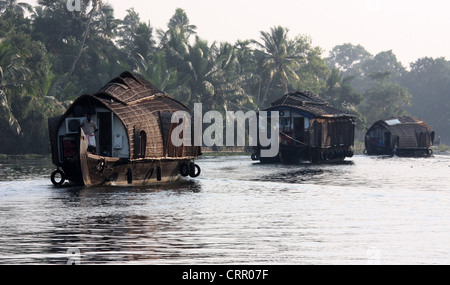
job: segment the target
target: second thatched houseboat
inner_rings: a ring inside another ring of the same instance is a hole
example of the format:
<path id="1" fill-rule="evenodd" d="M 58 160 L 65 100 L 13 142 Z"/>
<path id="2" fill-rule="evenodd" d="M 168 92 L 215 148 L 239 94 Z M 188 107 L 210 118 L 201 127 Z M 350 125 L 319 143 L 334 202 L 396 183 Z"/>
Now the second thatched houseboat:
<path id="1" fill-rule="evenodd" d="M 271 104 L 273 105 L 265 111 L 271 112 L 275 111 L 279 112 L 280 120 L 279 124 L 280 138 L 280 147 L 279 156 L 272 158 L 263 158 L 260 154 L 261 146 L 258 146 L 256 151 L 252 156 L 252 160 L 259 160 L 264 163 L 267 162 L 285 162 L 294 163 L 302 161 L 319 162 L 324 162 L 341 161 L 348 157 L 353 157 L 352 145 L 354 145 L 355 133 L 355 116 L 340 110 L 332 106 L 326 101 L 310 92 L 298 92 L 288 94 Z"/>
<path id="2" fill-rule="evenodd" d="M 410 156 L 428 156 L 432 154 L 432 148 L 435 137 L 435 133 L 427 123 L 421 119 L 409 116 L 405 116 L 401 117 L 393 117 L 386 120 L 381 120 L 373 124 L 371 128 L 368 129 L 365 139 L 365 144 L 366 148 L 365 153 L 369 155 L 387 155 Z"/>
<path id="3" fill-rule="evenodd" d="M 175 147 L 170 139 L 172 132 L 178 125 L 172 123 L 172 114 L 179 111 L 190 113 L 188 108 L 167 94 L 159 90 L 141 76 L 128 72 L 124 72 L 118 77 L 112 80 L 95 94 L 81 96 L 70 106 L 64 115 L 49 120 L 49 130 L 52 149 L 53 162 L 58 169 L 51 175 L 52 182 L 56 185 L 62 185 L 66 180 L 74 184 L 79 184 L 88 186 L 97 185 L 143 185 L 177 180 L 183 176 L 197 177 L 200 173 L 200 167 L 193 162 L 201 153 L 200 147 L 186 146 Z"/>

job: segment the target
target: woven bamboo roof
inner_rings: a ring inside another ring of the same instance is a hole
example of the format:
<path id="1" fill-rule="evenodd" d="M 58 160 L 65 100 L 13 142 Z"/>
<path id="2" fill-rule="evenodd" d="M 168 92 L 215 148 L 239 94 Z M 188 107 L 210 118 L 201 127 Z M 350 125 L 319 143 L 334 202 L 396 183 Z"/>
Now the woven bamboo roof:
<path id="1" fill-rule="evenodd" d="M 387 128 L 389 130 L 394 133 L 403 132 L 405 131 L 418 129 L 424 128 L 431 131 L 432 130 L 430 126 L 423 120 L 422 119 L 411 116 L 402 116 L 400 117 L 391 117 L 385 120 L 378 121 L 377 123 L 381 124 Z"/>
<path id="2" fill-rule="evenodd" d="M 156 95 L 167 95 L 162 91 L 161 91 L 154 86 L 139 74 L 135 74 L 128 72 L 124 72 L 118 77 L 112 80 L 99 90 L 99 92 L 93 96 L 102 97 L 107 96 L 118 102 L 129 105 L 140 101 Z"/>
<path id="3" fill-rule="evenodd" d="M 145 131 L 148 138 L 146 157 L 163 157 L 167 155 L 167 145 L 171 124 L 170 120 L 172 113 L 179 111 L 191 112 L 186 106 L 169 95 L 154 86 L 140 75 L 126 71 L 109 82 L 96 93 L 91 95 L 83 95 L 76 100 L 69 109 L 66 114 L 70 113 L 72 109 L 76 105 L 90 106 L 100 104 L 113 112 L 120 120 L 124 125 L 127 131 L 130 144 L 130 153 L 134 153 L 134 145 L 133 138 L 137 129 Z M 185 151 L 184 155 L 189 156 L 196 156 L 198 150 L 192 147 Z"/>
<path id="4" fill-rule="evenodd" d="M 330 105 L 330 103 L 324 100 L 318 96 L 310 92 L 296 92 L 287 94 L 278 100 L 272 103 L 272 107 L 269 109 L 274 109 L 282 107 L 288 107 L 296 109 L 300 111 L 309 113 L 316 117 L 354 117 L 354 115 L 345 112 L 334 107 Z"/>
<path id="5" fill-rule="evenodd" d="M 392 117 L 385 120 L 381 120 L 375 123 L 369 130 L 378 125 L 385 127 L 391 133 L 399 138 L 399 147 L 406 148 L 411 148 L 420 147 L 423 145 L 418 145 L 418 137 L 421 133 L 424 134 L 428 134 L 430 137 L 433 132 L 432 128 L 422 119 L 411 116 L 401 116 L 399 117 Z"/>

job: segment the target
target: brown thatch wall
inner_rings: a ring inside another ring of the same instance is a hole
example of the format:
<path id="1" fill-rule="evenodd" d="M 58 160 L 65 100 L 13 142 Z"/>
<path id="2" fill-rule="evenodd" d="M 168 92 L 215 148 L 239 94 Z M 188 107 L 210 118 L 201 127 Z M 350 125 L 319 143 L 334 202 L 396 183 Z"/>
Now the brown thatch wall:
<path id="1" fill-rule="evenodd" d="M 398 143 L 397 147 L 403 149 L 427 148 L 433 146 L 434 133 L 430 126 L 424 121 L 418 118 L 413 117 L 409 116 L 402 116 L 404 117 L 393 118 L 386 120 L 377 122 L 375 125 L 380 125 L 384 127 L 392 133 L 392 135 L 398 137 L 397 142 Z M 400 124 L 389 125 L 387 122 L 394 119 L 399 121 Z"/>
<path id="2" fill-rule="evenodd" d="M 135 142 L 134 140 L 136 128 L 145 132 L 147 136 L 146 158 L 176 157 L 197 156 L 200 152 L 199 147 L 185 147 L 174 151 L 170 151 L 171 147 L 170 132 L 173 126 L 169 125 L 172 113 L 179 111 L 191 112 L 187 107 L 170 96 L 159 90 L 142 77 L 128 72 L 125 72 L 118 77 L 112 80 L 94 96 L 108 108 L 114 112 L 124 124 L 127 130 L 130 143 L 130 152 L 133 156 L 135 152 Z"/>

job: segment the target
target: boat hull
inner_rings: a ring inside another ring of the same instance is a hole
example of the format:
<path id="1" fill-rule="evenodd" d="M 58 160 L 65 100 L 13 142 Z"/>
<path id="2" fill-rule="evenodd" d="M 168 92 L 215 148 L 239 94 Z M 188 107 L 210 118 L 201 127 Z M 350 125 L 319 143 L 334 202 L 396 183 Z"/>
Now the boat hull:
<path id="1" fill-rule="evenodd" d="M 101 156 L 88 152 L 87 141 L 83 131 L 81 129 L 80 140 L 79 157 L 75 159 L 66 160 L 61 166 L 62 171 L 58 170 L 63 177 L 61 181 L 55 181 L 52 174 L 52 183 L 59 186 L 66 180 L 72 185 L 95 186 L 107 186 L 111 185 L 124 186 L 135 186 L 152 185 L 179 181 L 188 176 L 193 177 L 200 175 L 200 167 L 194 164 L 194 157 L 172 158 L 138 159 L 134 160 L 123 158 L 118 158 Z"/>
<path id="2" fill-rule="evenodd" d="M 117 159 L 88 154 L 86 160 L 86 172 L 82 170 L 83 182 L 84 186 L 107 185 L 149 185 L 177 181 L 182 179 L 180 172 L 180 168 L 182 164 L 190 164 L 191 160 L 151 160 L 129 161 L 125 159 Z"/>
<path id="3" fill-rule="evenodd" d="M 75 162 L 61 167 L 64 174 L 64 179 L 68 181 L 71 185 L 94 186 L 137 186 L 152 185 L 170 182 L 180 181 L 187 175 L 181 175 L 181 168 L 184 166 L 194 166 L 193 160 L 186 159 L 178 160 L 148 160 L 130 161 L 126 159 L 122 159 L 98 156 L 93 154 L 88 154 L 85 158 L 80 160 L 80 164 Z"/>
<path id="4" fill-rule="evenodd" d="M 430 148 L 419 148 L 405 149 L 397 148 L 393 149 L 389 148 L 373 147 L 365 150 L 365 153 L 370 156 L 384 155 L 388 155 L 402 157 L 429 157 L 433 155 L 433 151 L 430 146 Z"/>
<path id="5" fill-rule="evenodd" d="M 311 147 L 298 147 L 286 146 L 280 145 L 280 149 L 279 153 L 276 157 L 270 158 L 266 158 L 260 157 L 260 150 L 258 149 L 256 153 L 252 155 L 252 160 L 258 160 L 262 163 L 285 163 L 292 164 L 308 162 L 315 163 L 331 163 L 344 161 L 347 158 L 352 158 L 354 154 L 350 147 L 333 147 L 324 149 Z"/>

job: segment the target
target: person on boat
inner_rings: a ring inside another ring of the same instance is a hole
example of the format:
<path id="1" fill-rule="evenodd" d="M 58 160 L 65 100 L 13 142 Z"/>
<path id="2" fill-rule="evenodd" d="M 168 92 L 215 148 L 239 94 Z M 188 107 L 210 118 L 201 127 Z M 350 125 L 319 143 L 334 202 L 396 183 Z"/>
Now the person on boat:
<path id="1" fill-rule="evenodd" d="M 98 127 L 95 121 L 92 120 L 91 115 L 92 114 L 86 114 L 86 120 L 83 121 L 81 125 L 88 139 L 88 151 L 95 153 L 96 151 L 96 145 L 95 132 L 99 131 L 98 130 Z"/>

